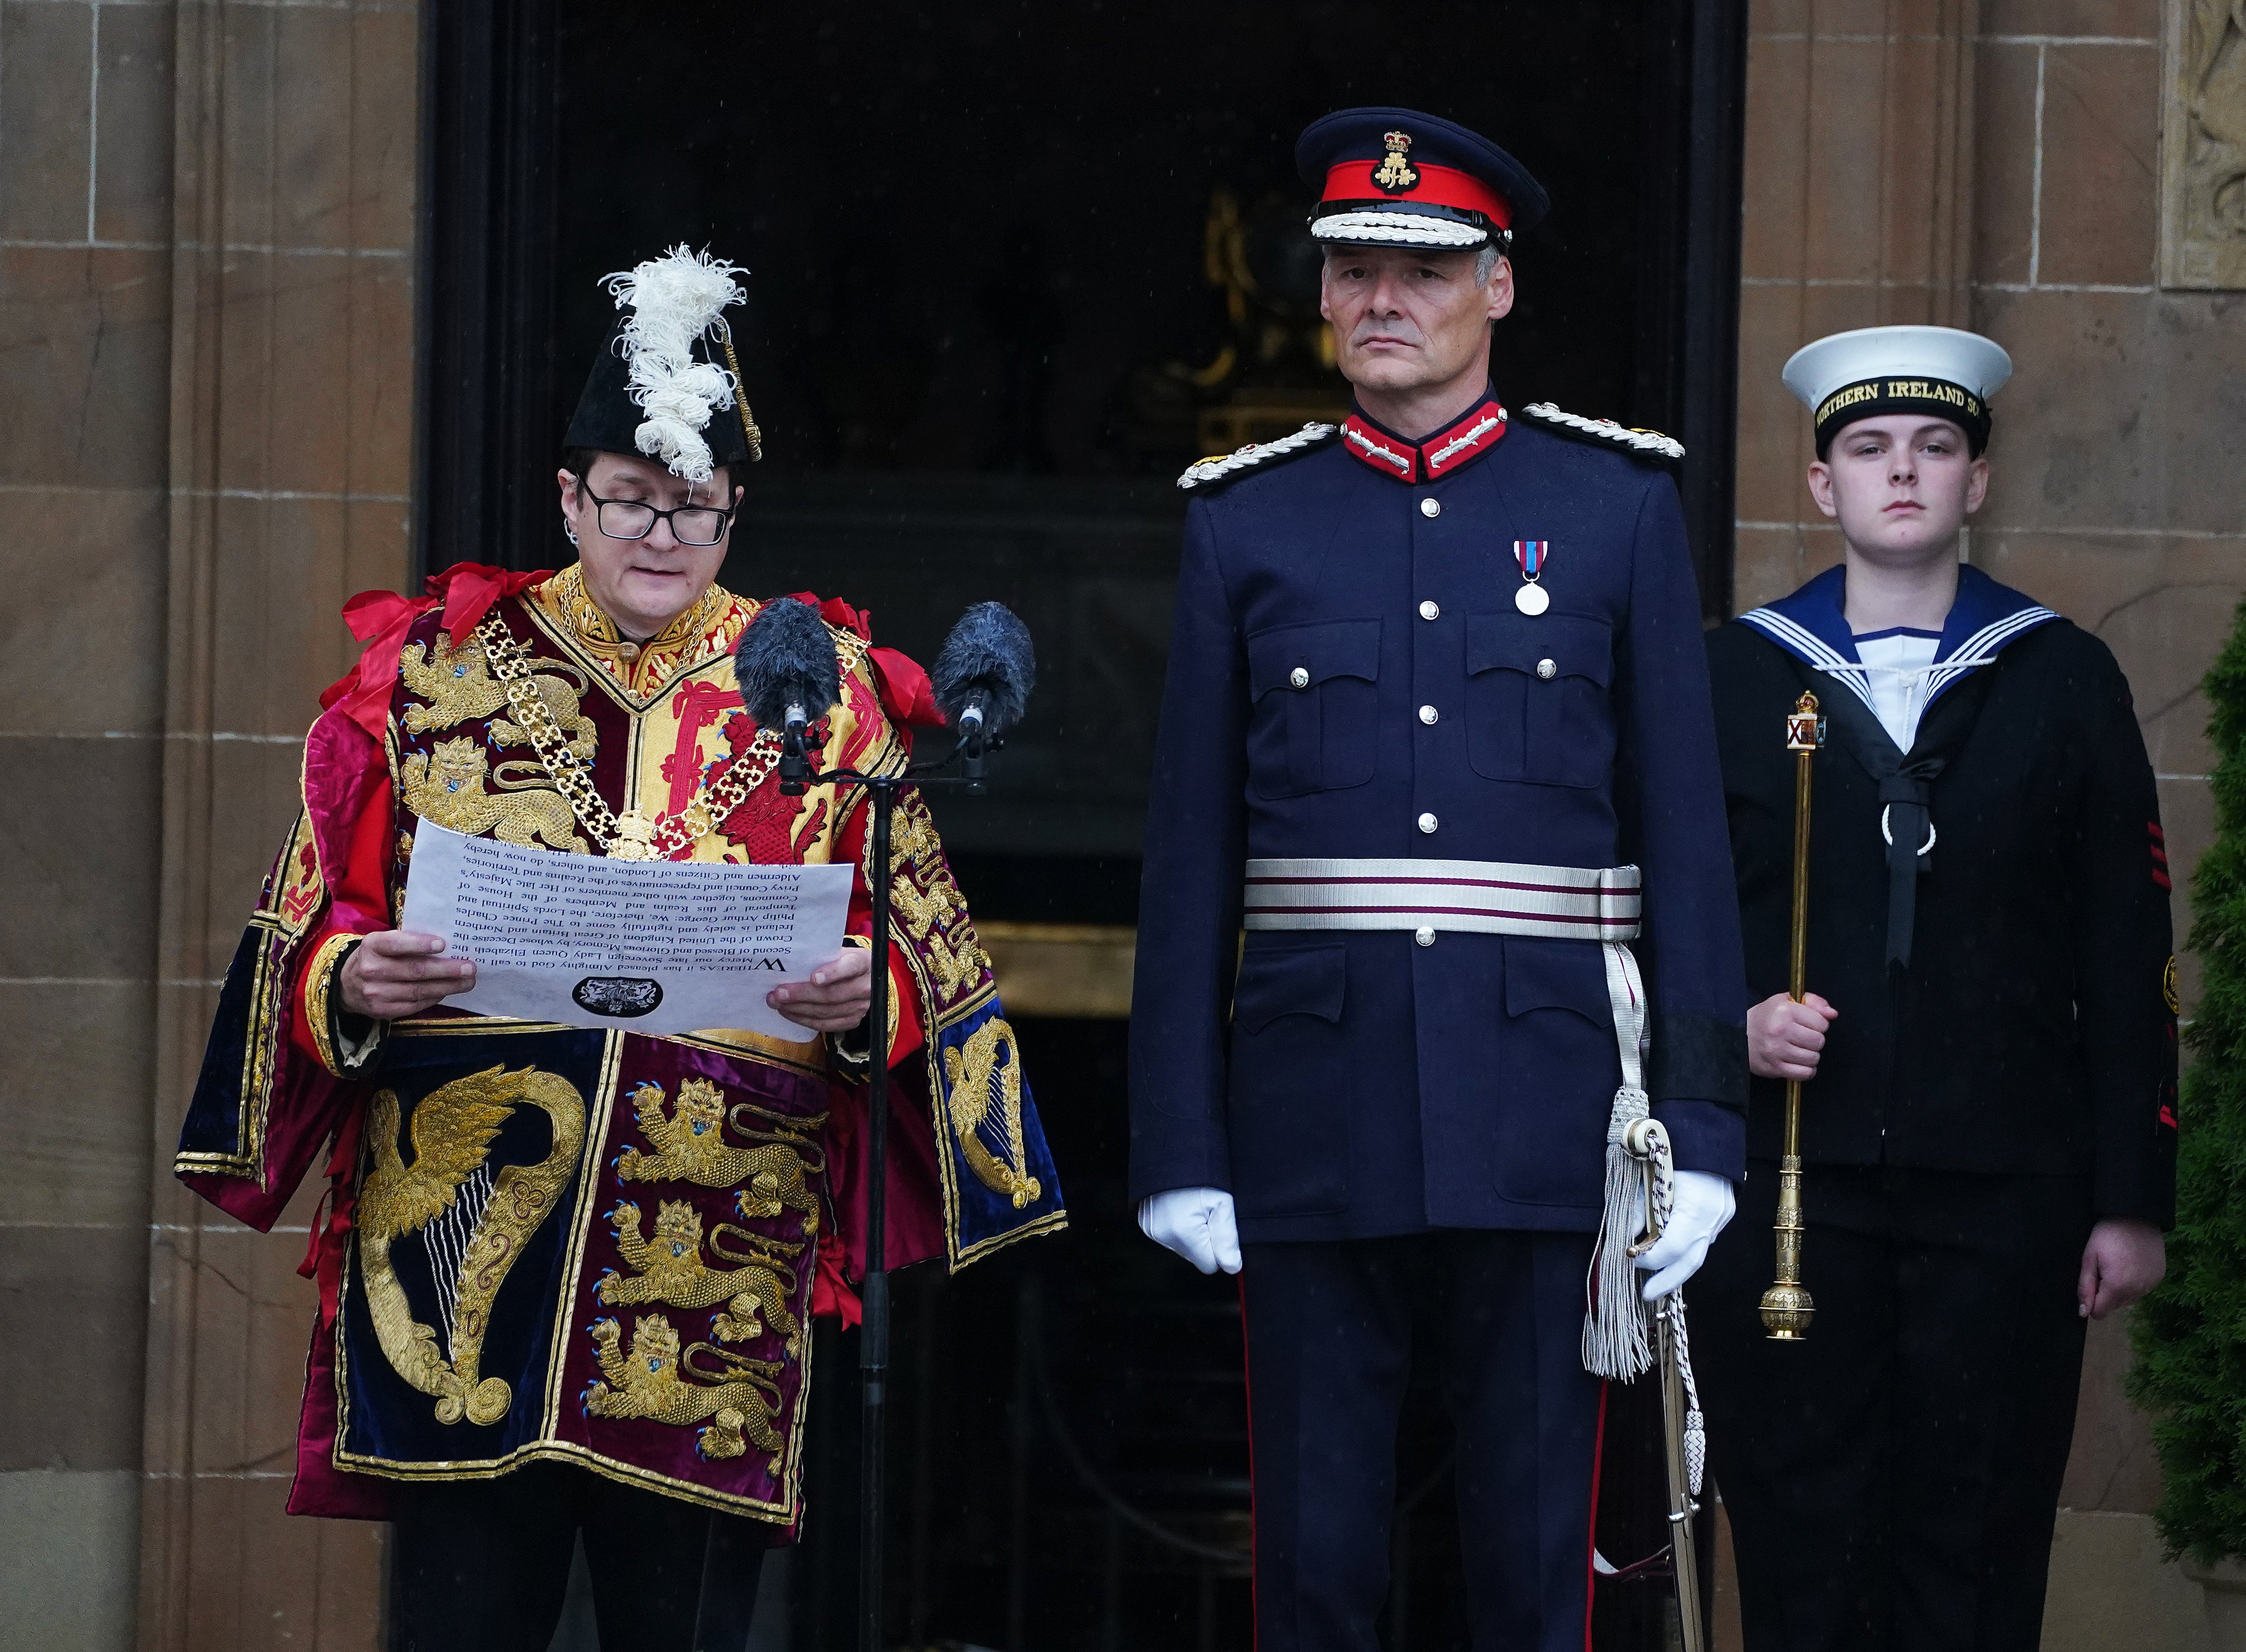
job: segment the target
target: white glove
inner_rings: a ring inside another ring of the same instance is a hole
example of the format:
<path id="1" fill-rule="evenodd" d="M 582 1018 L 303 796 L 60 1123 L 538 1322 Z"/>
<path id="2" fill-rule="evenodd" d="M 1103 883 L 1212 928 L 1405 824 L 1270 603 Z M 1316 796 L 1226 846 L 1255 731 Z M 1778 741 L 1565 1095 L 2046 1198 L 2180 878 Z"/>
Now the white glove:
<path id="1" fill-rule="evenodd" d="M 1169 1191 L 1147 1197 L 1140 1203 L 1138 1222 L 1145 1235 L 1192 1263 L 1204 1275 L 1240 1273 L 1242 1261 L 1232 1195 L 1218 1188 L 1199 1187 Z"/>
<path id="2" fill-rule="evenodd" d="M 1674 1207 L 1657 1242 L 1635 1260 L 1637 1268 L 1653 1275 L 1644 1285 L 1642 1295 L 1649 1303 L 1676 1291 L 1702 1266 L 1712 1241 L 1725 1227 L 1736 1211 L 1733 1190 L 1728 1179 L 1705 1172 L 1678 1171 L 1674 1173 Z"/>

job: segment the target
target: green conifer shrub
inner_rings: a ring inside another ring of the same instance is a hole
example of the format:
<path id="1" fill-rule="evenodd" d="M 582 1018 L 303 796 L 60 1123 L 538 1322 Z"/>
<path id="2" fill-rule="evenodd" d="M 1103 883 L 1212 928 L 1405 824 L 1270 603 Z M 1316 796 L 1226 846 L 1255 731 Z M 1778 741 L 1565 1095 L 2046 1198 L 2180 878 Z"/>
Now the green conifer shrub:
<path id="1" fill-rule="evenodd" d="M 2198 865 L 2192 886 L 2193 921 L 2188 944 L 2202 962 L 2202 989 L 2184 1039 L 2190 1057 L 2181 1085 L 2177 1225 L 2168 1241 L 2168 1278 L 2138 1309 L 2132 1329 L 2137 1360 L 2127 1390 L 2151 1413 L 2165 1487 L 2156 1521 L 2171 1555 L 2188 1553 L 2204 1564 L 2246 1553 L 2246 605 L 2243 603 L 2230 639 L 2205 680 L 2216 761 L 2213 779 L 2217 833 Z"/>

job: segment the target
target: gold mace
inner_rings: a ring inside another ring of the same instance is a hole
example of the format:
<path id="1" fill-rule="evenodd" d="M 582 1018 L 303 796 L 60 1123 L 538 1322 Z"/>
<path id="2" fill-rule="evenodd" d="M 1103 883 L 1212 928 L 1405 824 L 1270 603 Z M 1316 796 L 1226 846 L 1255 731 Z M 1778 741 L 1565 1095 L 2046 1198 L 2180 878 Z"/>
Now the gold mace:
<path id="1" fill-rule="evenodd" d="M 1762 1296 L 1759 1314 L 1771 1340 L 1804 1341 L 1814 1309 L 1811 1294 L 1800 1284 L 1800 1261 L 1803 1229 L 1800 1148 L 1800 1082 L 1788 1081 L 1775 1224 L 1775 1281 Z M 1792 913 L 1789 996 L 1796 1003 L 1804 1001 L 1813 758 L 1822 741 L 1823 727 L 1815 695 L 1804 691 L 1786 719 L 1786 748 L 1796 756 L 1795 818 L 1792 886 Z"/>

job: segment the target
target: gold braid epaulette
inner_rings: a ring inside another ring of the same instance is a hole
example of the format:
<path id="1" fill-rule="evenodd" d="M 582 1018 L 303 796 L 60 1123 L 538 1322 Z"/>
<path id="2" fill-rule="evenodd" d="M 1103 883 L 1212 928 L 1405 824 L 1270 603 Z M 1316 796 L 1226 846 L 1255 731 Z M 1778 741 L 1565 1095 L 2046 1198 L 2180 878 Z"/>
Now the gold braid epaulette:
<path id="1" fill-rule="evenodd" d="M 1301 430 L 1269 443 L 1246 445 L 1232 452 L 1203 459 L 1188 468 L 1178 479 L 1175 486 L 1183 490 L 1223 479 L 1276 459 L 1293 457 L 1332 438 L 1341 427 L 1333 424 L 1313 420 L 1305 424 Z"/>
<path id="2" fill-rule="evenodd" d="M 1547 402 L 1528 404 L 1520 410 L 1523 416 L 1557 433 L 1584 438 L 1630 453 L 1633 457 L 1671 463 L 1680 462 L 1685 455 L 1682 444 L 1660 432 L 1623 426 L 1610 419 L 1596 419 L 1565 411 Z"/>

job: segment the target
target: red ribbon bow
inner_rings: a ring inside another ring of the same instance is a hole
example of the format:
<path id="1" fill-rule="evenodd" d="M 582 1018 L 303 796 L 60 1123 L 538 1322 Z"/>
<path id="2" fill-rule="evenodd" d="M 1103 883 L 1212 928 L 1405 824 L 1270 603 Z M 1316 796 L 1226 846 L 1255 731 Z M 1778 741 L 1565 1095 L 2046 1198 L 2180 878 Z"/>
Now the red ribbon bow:
<path id="1" fill-rule="evenodd" d="M 385 737 L 389 702 L 405 635 L 419 618 L 442 603 L 444 629 L 457 642 L 480 623 L 495 602 L 551 577 L 551 570 L 514 572 L 492 566 L 462 562 L 429 577 L 419 599 L 386 589 L 356 594 L 344 605 L 343 618 L 354 636 L 367 644 L 357 665 L 319 697 L 323 710 L 341 705 L 344 715 L 379 743 Z"/>

